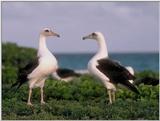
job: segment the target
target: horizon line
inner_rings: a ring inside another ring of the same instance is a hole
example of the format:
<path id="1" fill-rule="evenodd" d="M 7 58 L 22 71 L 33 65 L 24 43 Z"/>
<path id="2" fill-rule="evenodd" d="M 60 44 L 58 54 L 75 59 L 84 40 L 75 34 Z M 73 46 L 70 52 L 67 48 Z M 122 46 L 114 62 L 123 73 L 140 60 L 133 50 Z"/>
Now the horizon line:
<path id="1" fill-rule="evenodd" d="M 111 51 L 107 53 L 116 54 L 125 54 L 132 53 L 130 54 L 134 53 L 132 54 L 145 53 L 159 53 L 159 51 L 116 51 L 118 52 L 114 51 Z M 95 51 L 90 52 L 92 51 L 90 51 L 86 52 L 88 51 L 84 52 L 86 51 L 80 52 L 82 51 L 77 52 L 79 51 L 75 52 L 69 52 L 71 51 L 65 52 L 52 52 L 51 50 L 52 53 L 57 54 L 94 54 L 97 52 Z M 13 44 L 15 44 L 20 47 L 29 48 L 31 48 L 36 50 L 38 49 L 33 47 L 20 45 L 18 43 L 10 42 L 6 42 L 2 41 L 1 44 L 10 44 L 8 43 Z"/>
<path id="2" fill-rule="evenodd" d="M 135 52 L 137 51 L 134 52 L 134 51 L 129 52 L 123 51 L 125 52 L 110 52 L 110 54 L 148 54 L 146 53 L 150 54 L 154 53 L 152 54 L 157 54 L 160 52 L 148 51 L 143 51 L 142 52 L 140 51 Z M 95 54 L 95 52 L 54 52 L 54 54 Z"/>

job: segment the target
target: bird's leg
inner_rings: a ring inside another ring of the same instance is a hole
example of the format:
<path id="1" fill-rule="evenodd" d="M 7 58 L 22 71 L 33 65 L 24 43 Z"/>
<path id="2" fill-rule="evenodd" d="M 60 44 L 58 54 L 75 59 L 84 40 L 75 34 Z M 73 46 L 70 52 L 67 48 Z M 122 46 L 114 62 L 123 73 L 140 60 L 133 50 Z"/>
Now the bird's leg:
<path id="1" fill-rule="evenodd" d="M 33 106 L 31 102 L 32 89 L 33 88 L 29 88 L 29 93 L 27 105 L 32 106 Z"/>
<path id="2" fill-rule="evenodd" d="M 108 90 L 109 99 L 109 103 L 112 104 L 112 99 L 111 90 Z"/>
<path id="3" fill-rule="evenodd" d="M 40 88 L 41 92 L 41 104 L 45 104 L 44 99 L 43 91 L 43 87 Z"/>
<path id="4" fill-rule="evenodd" d="M 115 97 L 116 99 L 115 92 L 115 91 L 112 91 L 113 102 L 115 102 Z"/>

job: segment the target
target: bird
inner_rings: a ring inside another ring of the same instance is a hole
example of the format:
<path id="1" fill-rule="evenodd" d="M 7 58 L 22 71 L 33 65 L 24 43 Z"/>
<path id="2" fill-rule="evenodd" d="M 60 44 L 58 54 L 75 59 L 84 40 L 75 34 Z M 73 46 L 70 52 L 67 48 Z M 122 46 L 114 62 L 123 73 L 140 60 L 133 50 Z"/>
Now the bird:
<path id="1" fill-rule="evenodd" d="M 69 82 L 75 78 L 80 77 L 82 74 L 71 69 L 65 68 L 59 68 L 56 70 L 57 71 L 53 73 L 52 76 L 53 78 L 59 80 L 67 82 Z"/>
<path id="2" fill-rule="evenodd" d="M 11 88 L 16 87 L 16 90 L 18 90 L 21 86 L 23 84 L 26 82 L 28 82 L 29 86 L 29 93 L 28 98 L 27 105 L 32 106 L 34 105 L 31 102 L 32 89 L 38 87 L 40 87 L 41 97 L 41 104 L 45 104 L 43 90 L 45 82 L 45 81 L 49 75 L 50 75 L 57 70 L 58 66 L 58 63 L 55 57 L 49 50 L 47 47 L 46 43 L 46 39 L 51 36 L 60 37 L 60 35 L 55 32 L 50 28 L 43 28 L 41 32 L 40 31 L 39 41 L 39 45 L 37 55 L 37 57 L 31 61 L 24 67 L 20 69 L 19 68 L 17 82 L 14 83 L 11 87 Z"/>
<path id="3" fill-rule="evenodd" d="M 119 61 L 114 60 L 110 58 L 109 59 L 107 48 L 105 41 L 104 35 L 100 32 L 94 32 L 86 36 L 82 37 L 83 40 L 90 39 L 96 40 L 99 46 L 99 50 L 98 51 L 92 58 L 88 63 L 88 70 L 92 75 L 100 80 L 101 80 L 105 87 L 106 89 L 107 87 L 109 98 L 109 103 L 111 104 L 116 101 L 115 100 L 116 86 L 118 84 L 120 84 L 126 87 L 132 91 L 138 94 L 139 94 L 139 92 L 137 88 L 131 83 L 130 82 L 129 80 L 134 80 L 135 78 L 135 76 L 130 73 L 127 68 L 122 65 Z"/>

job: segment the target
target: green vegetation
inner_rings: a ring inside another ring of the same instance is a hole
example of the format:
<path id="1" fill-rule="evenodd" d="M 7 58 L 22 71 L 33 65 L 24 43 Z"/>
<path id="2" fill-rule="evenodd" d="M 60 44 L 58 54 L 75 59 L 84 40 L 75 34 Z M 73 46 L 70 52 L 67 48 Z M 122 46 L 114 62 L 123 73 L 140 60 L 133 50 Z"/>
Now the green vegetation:
<path id="1" fill-rule="evenodd" d="M 111 119 L 117 120 L 120 119 L 125 120 L 129 119 L 158 120 L 159 118 L 159 85 L 155 86 L 146 86 L 142 84 L 138 88 L 141 94 L 142 95 L 137 95 L 124 88 L 119 88 L 116 94 L 117 100 L 112 105 L 108 104 L 108 98 L 107 91 L 100 82 L 95 79 L 89 75 L 84 75 L 79 78 L 77 78 L 72 81 L 68 83 L 56 80 L 49 78 L 46 82 L 44 92 L 45 90 L 45 95 L 46 105 L 40 105 L 40 93 L 39 88 L 34 89 L 32 99 L 34 106 L 33 108 L 27 106 L 26 103 L 28 96 L 28 88 L 27 84 L 23 85 L 16 93 L 14 91 L 10 91 L 10 86 L 16 81 L 18 68 L 23 66 L 29 61 L 36 55 L 36 50 L 29 48 L 19 47 L 15 44 L 11 43 L 2 44 L 2 119 L 7 120 L 11 119 L 28 120 L 38 120 L 57 119 L 64 120 L 71 119 L 69 120 L 84 119 L 100 119 L 104 120 Z M 136 77 L 140 78 L 148 75 L 149 76 L 158 78 L 160 73 L 149 71 L 142 72 L 136 73 Z"/>

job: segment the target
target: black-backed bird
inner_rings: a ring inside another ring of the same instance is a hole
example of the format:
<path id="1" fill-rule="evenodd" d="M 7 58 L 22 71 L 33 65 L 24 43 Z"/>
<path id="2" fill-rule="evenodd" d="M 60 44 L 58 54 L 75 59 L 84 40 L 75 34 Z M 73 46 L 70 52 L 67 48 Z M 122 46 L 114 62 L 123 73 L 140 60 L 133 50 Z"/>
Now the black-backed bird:
<path id="1" fill-rule="evenodd" d="M 26 82 L 28 82 L 29 86 L 29 91 L 28 100 L 27 104 L 32 106 L 31 100 L 32 90 L 32 89 L 36 87 L 40 87 L 41 97 L 41 104 L 45 104 L 44 99 L 43 93 L 43 89 L 45 82 L 45 81 L 49 75 L 56 71 L 58 67 L 56 58 L 55 57 L 49 50 L 47 47 L 46 42 L 46 38 L 50 36 L 53 36 L 60 37 L 59 34 L 56 33 L 49 28 L 45 28 L 40 32 L 39 45 L 37 56 L 34 60 L 29 63 L 23 68 L 19 69 L 18 78 L 16 83 L 11 86 L 13 87 L 17 86 L 17 89 L 21 87 L 20 86 Z"/>
<path id="2" fill-rule="evenodd" d="M 94 32 L 82 38 L 83 40 L 87 39 L 91 39 L 96 40 L 99 46 L 99 50 L 98 51 L 95 55 L 88 63 L 88 68 L 89 72 L 100 80 L 101 80 L 105 87 L 107 88 L 109 97 L 109 103 L 111 103 L 112 104 L 115 100 L 116 84 L 118 84 L 118 83 L 123 85 L 130 89 L 132 91 L 139 94 L 139 92 L 135 86 L 131 83 L 130 82 L 129 80 L 133 80 L 135 79 L 134 75 L 133 75 L 127 70 L 131 70 L 128 68 L 128 69 L 120 64 L 120 62 L 110 59 L 108 56 L 107 45 L 106 47 L 105 39 L 102 33 L 100 32 Z"/>

